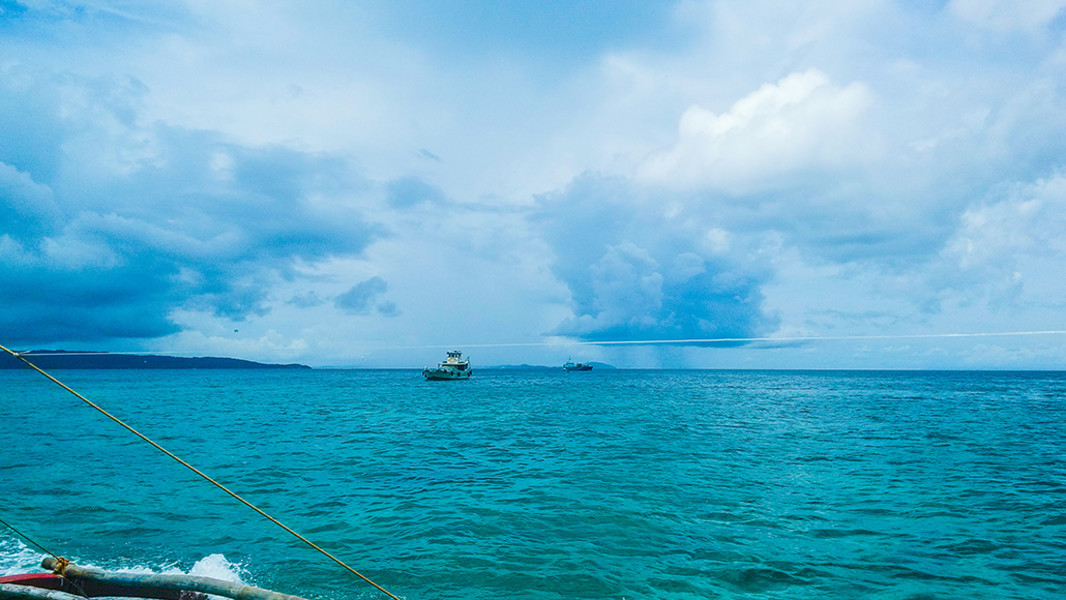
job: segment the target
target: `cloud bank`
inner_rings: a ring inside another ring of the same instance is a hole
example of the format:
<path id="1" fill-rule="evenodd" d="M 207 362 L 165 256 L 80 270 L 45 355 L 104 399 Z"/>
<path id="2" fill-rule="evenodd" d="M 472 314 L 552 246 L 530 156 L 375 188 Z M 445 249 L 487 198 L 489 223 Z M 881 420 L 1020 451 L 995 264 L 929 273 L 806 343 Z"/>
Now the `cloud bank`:
<path id="1" fill-rule="evenodd" d="M 795 3 L 688 1 L 586 6 L 578 16 L 564 3 L 479 9 L 414 2 L 276 2 L 253 11 L 227 3 L 4 2 L 0 21 L 0 336 L 11 345 L 171 351 L 336 365 L 403 366 L 433 363 L 441 346 L 480 345 L 486 362 L 553 364 L 587 341 L 1062 330 L 1062 205 L 1066 192 L 1066 1 L 963 0 L 927 5 L 899 1 Z M 631 366 L 1066 367 L 1066 340 L 1051 338 L 957 348 L 931 341 L 879 347 L 749 344 L 633 349 L 581 346 L 585 358 Z"/>
<path id="2" fill-rule="evenodd" d="M 99 81 L 74 89 L 82 108 L 70 115 L 62 102 L 70 90 L 52 89 L 50 106 L 38 101 L 47 91 L 29 84 L 34 75 L 13 67 L 9 81 L 28 81 L 23 85 L 0 84 L 14 105 L 35 105 L 36 123 L 51 134 L 30 144 L 5 145 L 0 155 L 0 252 L 4 257 L 0 270 L 6 293 L 0 299 L 0 326 L 10 338 L 30 343 L 160 337 L 179 330 L 169 315 L 177 308 L 198 310 L 237 321 L 269 311 L 265 300 L 276 280 L 299 277 L 299 265 L 338 256 L 357 255 L 384 232 L 361 216 L 356 195 L 362 185 L 337 157 L 279 147 L 248 147 L 228 142 L 216 133 L 136 122 L 136 96 L 117 106 L 112 95 L 130 86 Z"/>

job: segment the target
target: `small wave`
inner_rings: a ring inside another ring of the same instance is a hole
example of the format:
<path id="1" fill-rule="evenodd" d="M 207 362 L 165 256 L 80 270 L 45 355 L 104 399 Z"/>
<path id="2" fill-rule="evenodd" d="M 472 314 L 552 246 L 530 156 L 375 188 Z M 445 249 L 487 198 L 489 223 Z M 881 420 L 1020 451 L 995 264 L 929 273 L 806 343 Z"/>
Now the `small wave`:
<path id="1" fill-rule="evenodd" d="M 202 558 L 194 563 L 192 567 L 186 571 L 175 564 L 145 565 L 126 565 L 122 566 L 104 565 L 91 562 L 78 561 L 78 565 L 124 573 L 178 575 L 187 575 L 208 577 L 234 583 L 245 583 L 242 578 L 246 571 L 241 565 L 228 561 L 223 554 L 212 554 Z"/>
<path id="2" fill-rule="evenodd" d="M 1047 527 L 1066 525 L 1066 514 L 1061 514 L 1057 515 L 1053 515 L 1046 518 L 1041 522 L 1041 525 Z"/>
<path id="3" fill-rule="evenodd" d="M 242 577 L 246 574 L 246 570 L 240 565 L 227 560 L 224 555 L 216 553 L 206 556 L 195 563 L 188 573 L 188 575 L 210 577 L 234 583 L 244 583 Z"/>
<path id="4" fill-rule="evenodd" d="M 723 579 L 739 590 L 746 592 L 764 592 L 775 588 L 807 584 L 806 580 L 785 571 L 766 566 L 757 566 L 744 568 L 728 570 L 721 574 Z"/>
<path id="5" fill-rule="evenodd" d="M 985 539 L 970 538 L 962 541 L 946 545 L 945 549 L 953 555 L 960 556 L 965 556 L 986 554 L 990 554 L 1000 549 L 1001 545 L 993 540 Z"/>
<path id="6" fill-rule="evenodd" d="M 38 552 L 30 548 L 17 539 L 0 538 L 0 576 L 4 576 L 35 571 L 39 571 L 41 562 L 47 555 Z"/>
<path id="7" fill-rule="evenodd" d="M 838 529 L 820 528 L 811 530 L 810 534 L 817 538 L 827 539 L 851 537 L 856 536 L 864 536 L 873 537 L 883 535 L 878 532 L 864 529 Z"/>
<path id="8" fill-rule="evenodd" d="M 1046 584 L 1061 585 L 1066 582 L 1066 579 L 1049 575 L 1043 575 L 1024 573 L 1021 572 L 1017 573 L 1011 573 L 1010 577 L 1020 582 L 1027 584 Z"/>
<path id="9" fill-rule="evenodd" d="M 126 573 L 149 574 L 165 574 L 170 575 L 183 574 L 213 578 L 233 583 L 243 584 L 247 571 L 239 564 L 230 562 L 221 554 L 211 554 L 200 559 L 186 572 L 174 564 L 146 565 L 130 565 L 118 566 L 80 560 L 76 563 L 81 566 Z M 41 563 L 48 555 L 36 551 L 15 539 L 7 539 L 0 537 L 0 576 L 5 576 L 23 573 L 38 572 L 42 570 Z"/>

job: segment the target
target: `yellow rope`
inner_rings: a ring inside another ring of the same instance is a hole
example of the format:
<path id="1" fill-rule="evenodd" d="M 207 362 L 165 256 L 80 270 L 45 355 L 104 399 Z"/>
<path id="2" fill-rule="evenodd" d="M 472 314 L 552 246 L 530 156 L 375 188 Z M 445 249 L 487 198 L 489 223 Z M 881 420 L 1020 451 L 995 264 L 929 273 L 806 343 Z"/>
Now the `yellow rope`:
<path id="1" fill-rule="evenodd" d="M 65 571 L 65 567 L 69 564 L 68 560 L 55 554 L 47 548 L 16 528 L 12 525 L 0 518 L 0 523 L 7 527 L 17 535 L 27 541 L 32 545 L 54 558 L 57 562 L 57 564 L 62 565 L 63 570 Z M 57 573 L 61 575 L 64 573 Z"/>
<path id="2" fill-rule="evenodd" d="M 195 473 L 289 533 L 335 562 L 364 581 L 395 600 L 400 600 L 399 598 L 317 545 L 268 514 L 259 508 L 153 441 L 143 434 L 55 378 L 29 361 L 19 353 L 0 345 L 0 349 L 12 355 L 67 391 L 157 449 Z"/>
<path id="3" fill-rule="evenodd" d="M 82 596 L 87 596 L 81 586 L 77 581 L 71 580 L 66 578 L 66 569 L 71 563 L 67 558 L 57 555 L 50 550 L 9 523 L 0 518 L 0 523 L 7 527 L 14 533 L 53 558 L 56 565 L 52 572 L 65 580 L 67 584 L 71 586 L 79 592 Z"/>
<path id="4" fill-rule="evenodd" d="M 60 575 L 61 577 L 65 577 L 67 567 L 70 565 L 70 561 L 64 557 L 56 557 L 56 565 L 53 571 L 56 574 Z"/>

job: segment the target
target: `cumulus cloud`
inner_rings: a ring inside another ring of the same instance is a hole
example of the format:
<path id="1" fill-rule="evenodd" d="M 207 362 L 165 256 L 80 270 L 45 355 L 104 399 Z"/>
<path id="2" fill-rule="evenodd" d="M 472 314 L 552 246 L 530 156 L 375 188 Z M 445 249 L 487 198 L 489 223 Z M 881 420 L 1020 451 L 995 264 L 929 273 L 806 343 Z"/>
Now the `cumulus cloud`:
<path id="1" fill-rule="evenodd" d="M 760 284 L 768 277 L 763 264 L 743 245 L 738 245 L 716 219 L 700 210 L 666 200 L 671 198 L 667 192 L 648 189 L 627 180 L 585 175 L 560 192 L 541 196 L 534 219 L 554 252 L 552 272 L 570 288 L 572 317 L 563 320 L 549 333 L 591 341 L 747 337 L 764 334 L 775 325 L 773 317 L 762 313 Z"/>
<path id="2" fill-rule="evenodd" d="M 719 114 L 697 105 L 690 107 L 680 118 L 677 141 L 672 147 L 652 155 L 639 169 L 640 176 L 647 180 L 674 185 L 743 189 L 803 170 L 831 170 L 868 161 L 873 157 L 877 143 L 860 121 L 873 101 L 871 92 L 861 82 L 840 86 L 816 69 L 787 75 L 776 83 L 766 84 L 733 104 L 726 112 Z"/>

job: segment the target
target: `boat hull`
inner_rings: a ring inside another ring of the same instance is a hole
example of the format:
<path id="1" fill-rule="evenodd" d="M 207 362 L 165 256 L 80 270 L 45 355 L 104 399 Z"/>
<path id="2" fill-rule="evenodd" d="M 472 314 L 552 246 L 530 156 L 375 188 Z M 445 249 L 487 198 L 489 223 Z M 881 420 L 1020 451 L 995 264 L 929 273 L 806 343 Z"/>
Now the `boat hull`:
<path id="1" fill-rule="evenodd" d="M 455 369 L 427 369 L 423 369 L 423 375 L 426 380 L 454 380 L 469 379 L 472 373 L 472 369 L 459 370 Z"/>

